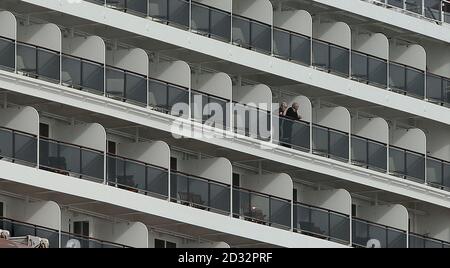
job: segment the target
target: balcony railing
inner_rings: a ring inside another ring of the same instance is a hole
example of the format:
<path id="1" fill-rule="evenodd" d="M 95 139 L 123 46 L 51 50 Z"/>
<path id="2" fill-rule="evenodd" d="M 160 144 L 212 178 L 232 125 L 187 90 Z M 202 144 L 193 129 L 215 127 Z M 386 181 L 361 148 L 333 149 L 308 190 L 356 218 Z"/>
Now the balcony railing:
<path id="1" fill-rule="evenodd" d="M 321 208 L 295 202 L 294 205 L 294 230 L 301 233 L 320 238 L 349 245 L 350 241 L 350 216 L 344 214 Z"/>
<path id="2" fill-rule="evenodd" d="M 96 94 L 103 95 L 105 90 L 104 87 L 104 81 L 105 73 L 104 64 L 98 63 L 77 57 L 66 55 L 62 55 L 62 84 L 71 87 Z"/>
<path id="3" fill-rule="evenodd" d="M 60 53 L 49 49 L 33 45 L 17 42 L 17 72 L 22 73 L 28 76 L 56 83 L 60 83 Z"/>
<path id="4" fill-rule="evenodd" d="M 418 15 L 424 18 L 439 22 L 450 22 L 449 18 L 450 6 L 449 1 L 435 0 L 372 0 L 369 2 L 376 4 L 385 6 L 389 8 L 397 8 L 412 15 Z M 362 0 L 368 2 L 370 0 Z"/>
<path id="5" fill-rule="evenodd" d="M 351 77 L 355 80 L 364 83 L 372 85 L 383 88 L 387 88 L 387 60 L 376 57 L 360 52 L 352 51 L 351 72 Z"/>
<path id="6" fill-rule="evenodd" d="M 48 228 L 41 226 L 23 222 L 11 219 L 0 217 L 0 229 L 5 230 L 9 230 L 11 237 L 23 237 L 29 235 L 38 237 L 48 239 L 50 248 L 59 248 L 59 231 Z"/>
<path id="7" fill-rule="evenodd" d="M 185 28 L 189 28 L 189 24 L 190 4 L 190 0 L 149 0 L 149 16 L 153 18 L 161 21 L 168 24 L 172 24 Z"/>
<path id="8" fill-rule="evenodd" d="M 140 192 L 144 194 L 151 195 L 162 198 L 168 198 L 168 170 L 164 168 L 138 161 L 110 154 L 107 155 L 107 176 L 109 185 L 135 192 Z"/>
<path id="9" fill-rule="evenodd" d="M 234 125 L 234 129 L 235 133 L 241 134 L 250 137 L 266 141 L 270 140 L 271 136 L 271 112 L 266 110 L 255 107 L 251 105 L 241 104 L 243 103 L 233 102 Z"/>
<path id="10" fill-rule="evenodd" d="M 338 160 L 346 162 L 349 160 L 349 134 L 341 131 L 322 126 L 317 125 L 313 125 L 313 153 Z"/>
<path id="11" fill-rule="evenodd" d="M 0 159 L 9 160 L 13 162 L 25 164 L 25 165 L 36 166 L 37 164 L 37 139 L 35 135 L 30 134 L 23 132 L 2 127 L 0 127 Z"/>
<path id="12" fill-rule="evenodd" d="M 390 173 L 396 176 L 402 177 L 406 179 L 417 181 L 423 183 L 425 182 L 425 155 L 421 154 L 397 147 L 393 146 L 390 146 L 389 151 L 389 165 Z"/>
<path id="13" fill-rule="evenodd" d="M 15 49 L 15 44 L 14 40 L 12 40 L 2 37 L 0 37 L 0 69 L 11 71 L 15 71 L 15 54 L 16 56 Z"/>
<path id="14" fill-rule="evenodd" d="M 163 113 L 186 117 L 189 115 L 185 114 L 173 114 L 172 109 L 175 105 L 181 103 L 189 105 L 189 89 L 182 87 L 169 83 L 159 80 L 153 79 L 149 79 L 149 98 L 148 105 L 153 109 Z"/>
<path id="15" fill-rule="evenodd" d="M 365 248 L 369 246 L 373 246 L 378 244 L 382 248 L 407 248 L 407 236 L 406 231 L 401 230 L 387 226 L 375 223 L 370 222 L 362 219 L 352 218 L 352 238 L 354 247 L 361 247 Z"/>
<path id="16" fill-rule="evenodd" d="M 191 90 L 191 111 L 193 120 L 200 122 L 204 124 L 212 125 L 217 128 L 227 130 L 225 129 L 230 129 L 230 100 L 195 90 Z"/>
<path id="17" fill-rule="evenodd" d="M 81 248 L 130 248 L 127 246 L 116 243 L 106 241 L 89 237 L 87 237 L 71 233 L 63 232 L 61 232 L 61 247 L 64 248 L 78 246 Z"/>
<path id="18" fill-rule="evenodd" d="M 435 158 L 429 157 L 427 157 L 427 183 L 435 187 L 438 187 L 444 189 L 450 189 L 450 162 L 449 162 Z"/>
<path id="19" fill-rule="evenodd" d="M 40 168 L 49 171 L 61 174 L 73 176 L 98 182 L 104 182 L 104 153 L 100 151 L 95 150 L 76 145 L 66 143 L 41 137 L 40 140 L 40 153 L 39 151 Z"/>
<path id="20" fill-rule="evenodd" d="M 171 201 L 196 208 L 210 211 L 222 214 L 229 215 L 230 213 L 230 198 L 231 194 L 230 189 L 230 185 L 228 185 L 204 178 L 187 174 L 177 171 L 171 171 L 170 185 Z"/>
<path id="21" fill-rule="evenodd" d="M 106 67 L 106 93 L 108 97 L 118 99 L 122 101 L 129 102 L 137 105 L 147 107 L 147 76 L 138 74 L 132 72 L 117 68 L 111 67 Z"/>
<path id="22" fill-rule="evenodd" d="M 413 233 L 409 233 L 409 248 L 450 248 L 450 242 L 447 242 L 440 240 Z"/>
<path id="23" fill-rule="evenodd" d="M 150 17 L 168 24 L 173 24 L 203 35 L 228 42 L 231 38 L 233 43 L 237 45 L 303 64 L 310 65 L 311 61 L 311 46 L 310 38 L 302 35 L 236 15 L 194 1 L 184 0 L 148 0 L 148 9 L 144 1 L 132 0 L 107 0 L 108 4 L 102 0 L 90 0 L 88 1 L 126 12 L 134 13 L 141 16 L 146 14 Z M 350 62 L 350 50 L 324 41 L 312 40 L 312 65 L 320 69 L 365 83 L 384 88 L 388 87 L 395 92 L 406 94 L 423 99 L 425 95 L 425 78 L 422 71 L 409 67 L 393 63 L 390 64 L 390 74 L 386 78 L 387 72 L 386 61 L 360 52 L 352 52 L 352 62 Z M 424 1 L 422 10 L 420 0 L 381 0 L 371 2 L 385 3 L 389 6 L 399 7 L 409 12 L 423 11 L 424 17 L 446 21 L 450 21 L 450 5 L 449 1 L 431 0 Z M 447 89 L 444 88 L 444 95 L 440 96 L 439 89 L 432 89 L 427 99 L 431 102 L 449 103 L 450 99 L 447 95 Z M 442 6 L 442 17 L 440 13 L 440 6 Z M 350 75 L 350 65 L 353 70 Z"/>
<path id="24" fill-rule="evenodd" d="M 432 74 L 431 73 L 427 73 L 426 81 L 427 87 L 427 95 L 427 100 L 441 105 L 450 105 L 450 79 Z"/>
<path id="25" fill-rule="evenodd" d="M 297 33 L 280 28 L 273 28 L 273 54 L 278 57 L 309 66 L 311 63 L 311 38 Z"/>
<path id="26" fill-rule="evenodd" d="M 271 54 L 272 50 L 272 29 L 271 25 L 270 25 L 237 15 L 233 15 L 232 20 L 232 40 L 234 44 L 241 46 L 245 48 L 252 49 L 267 54 Z"/>
<path id="27" fill-rule="evenodd" d="M 284 229 L 291 229 L 291 201 L 286 199 L 280 198 L 257 192 L 236 187 L 233 187 L 233 215 L 236 217 L 241 217 L 246 220 L 260 224 L 267 225 Z"/>
<path id="28" fill-rule="evenodd" d="M 310 147 L 311 140 L 310 142 L 311 133 L 310 135 L 311 127 L 311 123 L 299 120 L 294 120 L 284 117 L 273 116 L 274 122 L 278 122 L 278 128 L 279 130 L 278 137 L 274 138 L 274 142 L 278 143 L 282 146 L 292 148 L 303 151 L 309 151 L 311 146 Z"/>
<path id="29" fill-rule="evenodd" d="M 312 48 L 313 54 L 313 58 L 312 65 L 322 70 L 342 76 L 349 77 L 350 63 L 350 50 L 346 48 L 341 47 L 334 44 L 316 39 L 314 39 Z"/>
<path id="30" fill-rule="evenodd" d="M 390 62 L 389 67 L 389 86 L 390 90 L 422 99 L 424 99 L 425 93 L 425 72 L 408 66 L 396 63 Z"/>
<path id="31" fill-rule="evenodd" d="M 375 170 L 382 172 L 387 172 L 387 145 L 379 142 L 375 141 L 362 137 L 352 135 L 351 142 L 352 164 Z"/>
<path id="32" fill-rule="evenodd" d="M 192 2 L 191 11 L 191 30 L 199 34 L 227 42 L 231 42 L 231 13 L 218 9 L 196 2 Z"/>

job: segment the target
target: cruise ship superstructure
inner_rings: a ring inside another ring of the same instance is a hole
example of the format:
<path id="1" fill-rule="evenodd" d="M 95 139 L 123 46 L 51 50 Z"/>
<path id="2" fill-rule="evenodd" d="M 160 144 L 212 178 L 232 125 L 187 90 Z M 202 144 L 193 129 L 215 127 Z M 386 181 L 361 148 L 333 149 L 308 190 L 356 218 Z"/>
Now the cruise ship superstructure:
<path id="1" fill-rule="evenodd" d="M 450 2 L 437 0 L 271 0 L 0 0 L 0 228 L 15 237 L 30 235 L 48 239 L 50 248 L 81 247 L 86 248 L 245 248 L 256 247 L 309 248 L 381 247 L 386 248 L 450 248 Z M 298 120 L 279 114 L 282 104 L 298 106 Z"/>

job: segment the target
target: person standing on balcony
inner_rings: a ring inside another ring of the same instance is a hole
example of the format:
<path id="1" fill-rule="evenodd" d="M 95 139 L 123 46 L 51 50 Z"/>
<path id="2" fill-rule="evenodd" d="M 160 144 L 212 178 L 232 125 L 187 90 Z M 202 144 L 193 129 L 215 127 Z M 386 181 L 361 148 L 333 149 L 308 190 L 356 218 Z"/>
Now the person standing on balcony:
<path id="1" fill-rule="evenodd" d="M 295 121 L 299 121 L 303 118 L 298 114 L 300 106 L 298 102 L 294 102 L 291 107 L 286 110 L 285 116 L 288 120 L 284 120 L 283 127 L 283 141 L 282 146 L 289 147 L 287 148 L 292 148 L 292 137 L 293 125 Z"/>

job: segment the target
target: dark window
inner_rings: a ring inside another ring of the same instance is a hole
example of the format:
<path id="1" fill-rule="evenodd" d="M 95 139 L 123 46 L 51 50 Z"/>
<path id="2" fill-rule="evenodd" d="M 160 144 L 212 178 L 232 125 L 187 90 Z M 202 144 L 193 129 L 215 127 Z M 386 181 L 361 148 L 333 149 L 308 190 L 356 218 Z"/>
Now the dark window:
<path id="1" fill-rule="evenodd" d="M 298 200 L 298 191 L 295 187 L 293 190 L 293 200 L 296 201 Z"/>
<path id="2" fill-rule="evenodd" d="M 240 174 L 234 173 L 233 174 L 233 179 L 232 177 L 233 182 L 233 186 L 240 187 Z"/>
<path id="3" fill-rule="evenodd" d="M 116 154 L 116 143 L 112 141 L 108 141 L 107 145 L 108 151 L 107 149 L 108 153 L 112 154 Z"/>
<path id="4" fill-rule="evenodd" d="M 357 213 L 357 208 L 356 204 L 352 204 L 351 211 L 352 209 L 352 217 L 356 217 Z"/>
<path id="5" fill-rule="evenodd" d="M 177 247 L 176 243 L 171 242 L 159 239 L 155 239 L 154 242 L 154 247 L 157 248 L 175 248 Z"/>
<path id="6" fill-rule="evenodd" d="M 170 162 L 170 164 L 171 170 L 175 170 L 174 171 L 178 170 L 178 165 L 177 158 L 173 157 L 171 157 Z"/>
<path id="7" fill-rule="evenodd" d="M 39 126 L 39 133 L 41 137 L 49 138 L 49 126 L 48 124 L 40 123 Z"/>
<path id="8" fill-rule="evenodd" d="M 87 221 L 76 221 L 73 223 L 74 227 L 74 234 L 80 235 L 88 237 L 89 235 L 89 222 Z"/>
<path id="9" fill-rule="evenodd" d="M 1 201 L 0 203 L 0 217 L 3 217 L 4 215 L 4 205 Z"/>

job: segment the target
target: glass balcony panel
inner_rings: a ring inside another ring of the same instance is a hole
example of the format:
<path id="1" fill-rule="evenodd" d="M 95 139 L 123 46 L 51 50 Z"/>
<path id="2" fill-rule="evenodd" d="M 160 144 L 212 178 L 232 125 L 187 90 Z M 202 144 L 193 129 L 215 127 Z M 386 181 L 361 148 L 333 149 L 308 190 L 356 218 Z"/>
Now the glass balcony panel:
<path id="1" fill-rule="evenodd" d="M 368 77 L 369 83 L 374 84 L 378 86 L 383 86 L 381 87 L 386 88 L 387 84 L 387 62 L 384 60 L 377 59 L 369 56 L 368 59 Z"/>
<path id="2" fill-rule="evenodd" d="M 206 123 L 205 122 L 208 118 L 208 116 L 204 113 L 207 112 L 205 108 L 208 103 L 209 103 L 209 99 L 208 95 L 199 92 L 193 91 L 191 93 L 191 111 L 193 119 L 202 123 Z"/>
<path id="3" fill-rule="evenodd" d="M 259 50 L 266 53 L 271 53 L 272 34 L 271 27 L 268 25 L 256 22 L 252 22 L 251 25 L 251 46 L 257 50 Z"/>
<path id="4" fill-rule="evenodd" d="M 71 146 L 60 144 L 58 146 L 59 152 L 58 159 L 59 157 L 60 164 L 61 170 L 66 171 L 72 172 L 76 174 L 82 174 L 81 171 L 81 152 L 79 148 Z"/>
<path id="5" fill-rule="evenodd" d="M 93 90 L 95 93 L 102 94 L 104 93 L 104 69 L 102 65 L 83 61 L 82 64 L 82 81 L 81 85 L 83 89 L 90 90 L 88 91 Z"/>
<path id="6" fill-rule="evenodd" d="M 317 40 L 313 40 L 313 63 L 312 61 L 313 66 L 317 67 L 324 70 L 329 70 L 330 58 L 330 54 L 329 45 L 326 43 Z"/>
<path id="7" fill-rule="evenodd" d="M 111 68 L 107 68 L 106 71 L 106 91 L 108 95 L 109 96 L 113 96 L 122 99 L 125 97 L 125 74 L 123 71 L 116 69 Z"/>
<path id="8" fill-rule="evenodd" d="M 425 178 L 425 159 L 423 155 L 416 154 L 408 152 L 406 154 L 406 166 L 407 172 L 406 170 L 406 175 L 413 178 L 418 179 L 422 182 L 424 182 Z"/>
<path id="9" fill-rule="evenodd" d="M 233 215 L 238 216 L 250 215 L 250 194 L 247 192 L 242 191 L 238 189 L 233 189 L 233 201 L 232 203 Z"/>
<path id="10" fill-rule="evenodd" d="M 18 223 L 14 223 L 14 221 L 11 225 L 12 229 L 11 232 L 11 236 L 16 237 L 21 237 L 29 235 L 34 236 L 36 231 L 35 227 L 31 225 L 24 224 Z"/>
<path id="11" fill-rule="evenodd" d="M 37 227 L 35 230 L 35 234 L 37 237 L 44 238 L 48 239 L 49 243 L 49 248 L 59 248 L 59 233 L 55 230 L 46 229 Z"/>
<path id="12" fill-rule="evenodd" d="M 58 144 L 45 140 L 41 138 L 39 141 L 40 145 L 39 151 L 39 155 L 40 165 L 47 168 L 54 168 L 60 170 L 62 170 L 66 168 L 65 163 L 65 158 L 63 163 L 58 156 Z"/>
<path id="13" fill-rule="evenodd" d="M 0 37 L 0 68 L 3 69 L 10 70 L 14 70 L 15 68 L 15 46 L 14 42 L 11 41 Z"/>
<path id="14" fill-rule="evenodd" d="M 4 157 L 9 158 L 13 158 L 13 132 L 9 130 L 3 129 L 0 128 L 0 159 Z"/>
<path id="15" fill-rule="evenodd" d="M 389 87 L 394 90 L 406 91 L 406 83 L 405 79 L 406 79 L 405 69 L 403 66 L 396 64 L 390 63 L 389 68 Z"/>
<path id="16" fill-rule="evenodd" d="M 168 97 L 167 102 L 168 100 L 167 106 L 171 108 L 169 109 L 172 110 L 173 106 L 180 103 L 184 104 L 189 105 L 189 93 L 186 89 L 170 85 L 168 87 Z M 182 116 L 186 117 L 189 115 L 185 115 L 181 114 L 178 116 Z"/>
<path id="17" fill-rule="evenodd" d="M 422 1 L 424 0 L 406 0 L 405 2 L 405 6 L 406 10 L 419 14 L 422 14 Z"/>
<path id="18" fill-rule="evenodd" d="M 38 75 L 59 82 L 60 78 L 60 55 L 57 53 L 46 50 L 41 49 L 37 49 L 37 71 Z"/>
<path id="19" fill-rule="evenodd" d="M 126 11 L 132 13 L 142 16 L 146 16 L 148 12 L 147 7 L 147 2 L 149 1 L 137 0 L 121 0 L 126 2 Z M 114 1 L 116 0 L 112 0 Z"/>
<path id="20" fill-rule="evenodd" d="M 216 209 L 220 211 L 229 213 L 230 211 L 230 190 L 229 188 L 222 185 L 211 183 L 210 186 L 210 204 L 209 206 L 214 209 Z"/>
<path id="21" fill-rule="evenodd" d="M 120 181 L 125 181 L 125 185 L 129 186 L 134 189 L 143 190 L 147 189 L 146 188 L 146 169 L 145 165 L 131 161 L 124 161 L 125 165 L 125 173 L 123 177 L 119 178 Z"/>
<path id="22" fill-rule="evenodd" d="M 424 2 L 425 16 L 429 18 L 437 21 L 441 21 L 441 16 L 442 4 L 441 0 L 427 0 L 425 1 Z"/>
<path id="23" fill-rule="evenodd" d="M 406 175 L 405 164 L 405 152 L 401 150 L 394 148 L 391 147 L 389 151 L 389 161 L 390 172 L 399 175 L 403 176 Z"/>
<path id="24" fill-rule="evenodd" d="M 171 198 L 174 200 L 186 201 L 187 199 L 187 194 L 182 194 L 184 193 L 188 193 L 188 180 L 187 176 L 175 173 L 171 173 L 170 188 L 171 194 Z"/>
<path id="25" fill-rule="evenodd" d="M 429 239 L 424 239 L 424 247 L 427 248 L 443 248 L 443 244 L 440 242 L 435 240 Z"/>
<path id="26" fill-rule="evenodd" d="M 368 242 L 371 238 L 368 233 L 368 227 L 366 223 L 355 219 L 353 219 L 352 222 L 352 236 L 353 244 L 359 247 L 366 247 Z"/>
<path id="27" fill-rule="evenodd" d="M 168 196 L 168 172 L 165 170 L 150 166 L 148 166 L 147 169 L 147 186 L 146 190 L 151 193 L 155 193 L 162 196 Z"/>
<path id="28" fill-rule="evenodd" d="M 409 248 L 424 248 L 425 244 L 425 242 L 423 238 L 413 234 L 410 234 L 409 237 Z"/>
<path id="29" fill-rule="evenodd" d="M 292 34 L 291 37 L 291 59 L 298 62 L 308 65 L 312 64 L 311 63 L 311 40 L 310 38 L 298 35 Z"/>
<path id="30" fill-rule="evenodd" d="M 127 101 L 131 101 L 142 105 L 146 105 L 147 103 L 147 81 L 145 77 L 140 76 L 127 73 L 125 75 L 125 97 Z"/>
<path id="31" fill-rule="evenodd" d="M 160 81 L 150 80 L 149 83 L 149 105 L 156 108 L 158 110 L 162 112 L 169 112 L 171 109 L 168 104 L 168 87 L 166 83 L 158 82 Z"/>
<path id="32" fill-rule="evenodd" d="M 445 163 L 443 167 L 443 186 L 450 188 L 450 163 Z"/>
<path id="33" fill-rule="evenodd" d="M 105 4 L 105 0 L 87 0 L 85 1 L 100 5 L 104 5 Z"/>
<path id="34" fill-rule="evenodd" d="M 273 34 L 274 49 L 274 53 L 275 55 L 286 59 L 290 59 L 291 57 L 291 47 L 290 36 L 291 36 L 289 32 L 280 30 L 281 29 L 274 29 Z"/>
<path id="35" fill-rule="evenodd" d="M 330 61 L 330 65 L 329 67 L 331 72 L 334 72 L 345 76 L 349 76 L 349 63 L 350 59 L 349 54 L 349 50 L 331 45 L 330 46 L 330 53 L 329 57 Z"/>
<path id="36" fill-rule="evenodd" d="M 72 247 L 75 245 L 79 245 L 81 249 L 82 248 L 89 248 L 90 244 L 88 239 L 77 235 L 65 233 L 61 233 L 61 247 L 64 248 Z"/>
<path id="37" fill-rule="evenodd" d="M 424 93 L 425 81 L 424 72 L 422 71 L 417 70 L 409 68 L 406 68 L 406 89 L 409 94 L 419 97 L 423 98 L 425 94 Z"/>
<path id="38" fill-rule="evenodd" d="M 210 12 L 210 32 L 213 37 L 216 37 L 225 41 L 229 42 L 231 39 L 231 16 L 229 13 L 221 11 L 211 9 Z"/>
<path id="39" fill-rule="evenodd" d="M 329 214 L 325 211 L 324 211 L 317 209 L 311 209 L 310 211 L 311 219 L 311 223 L 313 223 L 313 233 L 316 234 L 326 237 L 329 237 L 329 227 L 330 229 L 329 222 Z"/>
<path id="40" fill-rule="evenodd" d="M 367 140 L 353 136 L 352 137 L 352 145 L 351 143 L 352 149 L 352 163 L 358 165 L 362 166 L 366 166 L 368 165 L 368 161 Z"/>
<path id="41" fill-rule="evenodd" d="M 350 240 L 350 220 L 348 216 L 346 216 L 329 212 L 330 222 L 330 232 L 329 236 L 331 237 L 331 240 L 336 240 L 345 242 L 349 242 Z"/>
<path id="42" fill-rule="evenodd" d="M 448 104 L 450 104 L 450 80 L 447 79 L 443 79 L 443 101 Z"/>
<path id="43" fill-rule="evenodd" d="M 37 73 L 37 63 L 36 48 L 29 46 L 21 44 L 17 44 L 17 70 L 24 73 L 32 75 L 36 75 Z"/>
<path id="44" fill-rule="evenodd" d="M 250 209 L 249 214 L 245 215 L 246 216 L 255 220 L 260 221 L 266 223 L 270 221 L 270 206 L 269 197 L 261 195 L 254 193 L 250 193 Z"/>
<path id="45" fill-rule="evenodd" d="M 63 55 L 62 58 L 62 83 L 66 85 L 78 88 L 81 87 L 82 83 L 81 78 L 81 64 L 82 66 L 81 60 Z"/>
<path id="46" fill-rule="evenodd" d="M 211 33 L 210 24 L 210 11 L 207 7 L 193 3 L 192 2 L 191 17 L 191 28 L 196 31 L 199 32 L 206 34 L 210 34 Z"/>
<path id="47" fill-rule="evenodd" d="M 404 8 L 403 3 L 404 0 L 387 0 L 387 3 L 392 6 L 394 6 L 400 8 Z"/>
<path id="48" fill-rule="evenodd" d="M 383 172 L 387 171 L 387 146 L 383 144 L 378 143 L 369 141 L 368 144 L 368 163 L 370 168 L 373 168 L 382 170 Z"/>
<path id="49" fill-rule="evenodd" d="M 387 247 L 390 248 L 406 248 L 407 244 L 406 234 L 407 233 L 392 229 L 387 229 Z"/>
<path id="50" fill-rule="evenodd" d="M 186 192 L 179 192 L 179 194 L 183 196 L 186 195 L 183 199 L 184 201 L 188 201 L 189 203 L 201 206 L 202 208 L 206 208 L 209 207 L 209 186 L 207 181 L 205 181 L 198 179 L 193 178 L 189 178 L 188 181 L 188 191 Z"/>
<path id="51" fill-rule="evenodd" d="M 354 52 L 352 52 L 352 63 L 351 67 L 352 73 L 352 78 L 358 81 L 363 82 L 368 82 L 368 60 L 366 55 L 360 53 Z"/>
<path id="52" fill-rule="evenodd" d="M 169 0 L 168 3 L 169 17 L 169 21 L 170 23 L 174 23 L 181 26 L 188 27 L 189 27 L 189 22 L 190 6 L 189 1 L 185 0 Z"/>
<path id="53" fill-rule="evenodd" d="M 430 100 L 439 102 L 443 102 L 445 101 L 443 95 L 443 87 L 442 89 L 443 83 L 442 78 L 438 76 L 428 73 L 426 78 L 427 92 L 427 98 Z"/>
<path id="54" fill-rule="evenodd" d="M 272 120 L 279 120 L 279 139 L 280 143 L 285 145 L 292 146 L 299 149 L 310 149 L 310 126 L 308 123 L 301 121 L 296 121 L 286 118 L 278 118 L 276 117 Z"/>
<path id="55" fill-rule="evenodd" d="M 313 151 L 316 153 L 321 154 L 328 155 L 329 151 L 329 134 L 327 129 L 316 126 L 313 126 Z"/>
<path id="56" fill-rule="evenodd" d="M 429 158 L 427 160 L 427 182 L 434 185 L 443 185 L 443 162 L 435 159 Z"/>
<path id="57" fill-rule="evenodd" d="M 37 139 L 34 137 L 27 135 L 19 133 L 14 133 L 14 155 L 15 159 L 29 163 L 34 164 L 38 163 L 37 162 Z"/>
<path id="58" fill-rule="evenodd" d="M 329 134 L 330 146 L 330 153 L 331 155 L 339 158 L 344 160 L 348 160 L 349 158 L 349 139 L 348 134 L 346 134 L 330 130 Z"/>
<path id="59" fill-rule="evenodd" d="M 149 16 L 154 18 L 159 19 L 166 21 L 168 20 L 168 0 L 149 0 Z"/>
<path id="60" fill-rule="evenodd" d="M 232 21 L 233 19 L 232 33 L 233 43 L 248 48 L 251 46 L 250 25 L 251 24 L 249 20 L 242 18 L 234 16 L 233 15 Z"/>
<path id="61" fill-rule="evenodd" d="M 82 175 L 83 175 L 103 181 L 104 175 L 104 156 L 102 153 L 84 149 L 82 149 L 81 152 L 81 159 L 82 159 L 81 163 Z"/>
<path id="62" fill-rule="evenodd" d="M 368 224 L 368 236 L 369 240 L 372 239 L 378 240 L 380 242 L 381 248 L 386 248 L 387 246 L 387 231 L 385 227 L 377 226 L 379 225 Z"/>
<path id="63" fill-rule="evenodd" d="M 276 224 L 289 228 L 291 227 L 291 203 L 287 201 L 275 199 L 276 198 L 271 198 L 270 203 L 270 222 Z"/>

